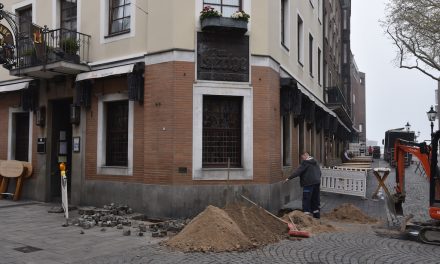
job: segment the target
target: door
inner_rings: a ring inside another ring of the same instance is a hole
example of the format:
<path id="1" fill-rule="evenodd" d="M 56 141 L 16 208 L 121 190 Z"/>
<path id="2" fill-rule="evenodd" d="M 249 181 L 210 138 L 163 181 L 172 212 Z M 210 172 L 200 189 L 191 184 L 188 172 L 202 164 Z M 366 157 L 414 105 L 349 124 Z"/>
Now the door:
<path id="1" fill-rule="evenodd" d="M 70 123 L 70 106 L 72 103 L 72 99 L 65 99 L 61 100 L 55 100 L 51 102 L 52 106 L 52 114 L 51 159 L 50 183 L 51 187 L 51 201 L 61 201 L 61 179 L 59 167 L 60 162 L 64 162 L 66 166 L 66 172 L 68 187 L 68 194 L 70 197 L 71 189 L 71 172 L 72 166 L 71 162 L 72 158 L 72 126 Z"/>

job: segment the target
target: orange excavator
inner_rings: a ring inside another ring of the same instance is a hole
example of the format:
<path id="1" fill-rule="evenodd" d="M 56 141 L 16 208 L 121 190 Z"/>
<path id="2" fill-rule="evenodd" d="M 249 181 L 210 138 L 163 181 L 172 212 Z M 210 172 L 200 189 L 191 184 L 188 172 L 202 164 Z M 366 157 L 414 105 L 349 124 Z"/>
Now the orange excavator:
<path id="1" fill-rule="evenodd" d="M 405 226 L 404 229 L 413 235 L 417 235 L 420 240 L 425 243 L 440 245 L 440 174 L 438 164 L 438 150 L 440 135 L 440 130 L 432 134 L 431 146 L 424 143 L 419 143 L 397 139 L 394 145 L 395 148 L 394 159 L 396 163 L 396 193 L 391 196 L 388 201 L 390 204 L 389 208 L 395 215 L 403 215 L 402 203 L 405 202 L 406 191 L 405 190 L 405 154 L 410 153 L 417 157 L 424 169 L 429 181 L 429 214 L 432 219 L 426 222 L 414 222 Z"/>

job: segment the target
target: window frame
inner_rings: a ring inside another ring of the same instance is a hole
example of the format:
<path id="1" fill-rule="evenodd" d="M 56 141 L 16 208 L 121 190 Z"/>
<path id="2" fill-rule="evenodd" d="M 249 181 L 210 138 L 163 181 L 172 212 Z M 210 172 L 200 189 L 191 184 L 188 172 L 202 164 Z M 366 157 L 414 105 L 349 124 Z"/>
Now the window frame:
<path id="1" fill-rule="evenodd" d="M 124 4 L 119 6 L 115 7 L 112 6 L 113 2 L 113 0 L 108 0 L 108 26 L 107 37 L 109 37 L 126 34 L 126 33 L 130 33 L 131 28 L 132 12 L 133 12 L 132 7 L 133 1 L 129 0 L 130 2 L 128 5 L 126 2 L 127 0 L 124 0 Z M 122 30 L 116 32 L 112 32 L 112 25 L 114 21 L 127 19 L 125 18 L 129 17 L 129 24 L 128 22 L 129 27 L 128 29 Z M 116 19 L 113 18 L 113 11 L 117 9 L 118 8 L 123 8 L 123 10 L 125 10 L 126 5 L 130 7 L 130 15 L 128 16 L 124 16 L 124 11 L 122 17 L 120 17 Z"/>
<path id="2" fill-rule="evenodd" d="M 287 50 L 289 52 L 290 40 L 290 2 L 289 0 L 281 0 L 281 25 L 280 23 L 281 29 L 281 46 Z"/>
<path id="3" fill-rule="evenodd" d="M 298 52 L 297 54 L 298 58 L 298 62 L 302 67 L 304 64 L 304 22 L 300 15 L 298 13 L 297 18 L 297 47 Z"/>
<path id="4" fill-rule="evenodd" d="M 60 3 L 59 11 L 60 9 L 60 18 L 59 16 L 60 22 L 60 28 L 68 29 L 73 31 L 73 30 L 69 28 L 63 27 L 63 10 L 67 10 L 74 7 L 64 7 L 64 4 L 66 4 L 66 0 L 60 0 L 59 5 Z M 76 14 L 74 21 L 75 23 L 75 29 L 74 31 L 78 32 L 78 1 L 76 0 L 75 4 Z M 67 20 L 73 23 L 73 19 L 71 18 Z"/>
<path id="5" fill-rule="evenodd" d="M 314 78 L 313 71 L 313 51 L 314 39 L 312 34 L 310 32 L 309 35 L 309 73 L 312 78 Z"/>
<path id="6" fill-rule="evenodd" d="M 292 165 L 292 117 L 290 113 L 286 115 L 281 117 L 281 122 L 282 130 L 281 134 L 282 138 L 282 163 L 283 167 L 291 167 Z"/>
<path id="7" fill-rule="evenodd" d="M 116 175 L 129 176 L 133 175 L 133 142 L 134 120 L 134 101 L 129 101 L 128 98 L 128 94 L 124 93 L 118 93 L 114 94 L 107 94 L 98 96 L 98 114 L 97 149 L 97 175 Z M 106 166 L 106 125 L 107 119 L 106 117 L 107 113 L 105 105 L 107 102 L 118 101 L 124 101 L 124 99 L 128 101 L 128 139 L 127 166 Z"/>
<path id="8" fill-rule="evenodd" d="M 21 107 L 10 107 L 9 109 L 8 132 L 8 143 L 7 156 L 8 160 L 14 160 L 15 158 L 15 141 L 16 131 L 15 118 L 15 114 L 20 113 L 29 113 L 29 131 L 28 154 L 28 162 L 32 162 L 32 154 L 33 132 L 33 113 L 34 112 L 30 111 L 29 112 L 23 111 Z"/>
<path id="9" fill-rule="evenodd" d="M 238 6 L 234 5 L 224 4 L 223 3 L 224 0 L 220 0 L 220 4 L 205 3 L 205 0 L 203 0 L 202 3 L 202 5 L 203 7 L 208 6 L 215 7 L 219 6 L 220 8 L 220 12 L 224 17 L 223 12 L 223 8 L 224 6 L 229 7 L 238 7 L 238 11 L 243 10 L 243 0 L 237 0 L 239 1 L 239 5 Z"/>

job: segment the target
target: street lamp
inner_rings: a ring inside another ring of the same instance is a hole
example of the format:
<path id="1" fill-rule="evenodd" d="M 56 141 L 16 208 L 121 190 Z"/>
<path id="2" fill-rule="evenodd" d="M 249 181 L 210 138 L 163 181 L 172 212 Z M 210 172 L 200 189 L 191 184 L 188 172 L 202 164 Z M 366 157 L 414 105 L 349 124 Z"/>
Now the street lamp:
<path id="1" fill-rule="evenodd" d="M 433 129 L 434 125 L 433 122 L 435 121 L 437 113 L 433 108 L 433 107 L 432 105 L 430 109 L 427 113 L 428 118 L 431 123 L 431 134 L 433 134 Z"/>
<path id="2" fill-rule="evenodd" d="M 411 131 L 410 130 L 411 126 L 408 121 L 407 124 L 405 126 L 407 132 Z"/>

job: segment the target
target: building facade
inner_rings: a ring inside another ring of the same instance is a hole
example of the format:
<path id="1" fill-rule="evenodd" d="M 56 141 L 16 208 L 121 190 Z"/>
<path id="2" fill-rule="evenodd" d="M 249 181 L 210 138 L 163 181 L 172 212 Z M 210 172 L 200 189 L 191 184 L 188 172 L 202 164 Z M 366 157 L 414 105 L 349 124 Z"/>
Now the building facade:
<path id="1" fill-rule="evenodd" d="M 329 107 L 325 95 L 324 57 L 333 66 L 333 59 L 324 55 L 324 0 L 298 1 L 220 1 L 200 0 L 140 1 L 24 0 L 5 0 L 3 9 L 12 20 L 0 21 L 14 36 L 14 47 L 3 45 L 0 91 L 0 159 L 30 160 L 34 166 L 34 176 L 25 182 L 23 196 L 42 201 L 56 200 L 60 197 L 59 162 L 67 163 L 70 201 L 74 204 L 100 205 L 111 202 L 125 203 L 152 216 L 192 216 L 210 204 L 220 205 L 242 192 L 270 210 L 278 210 L 283 203 L 300 196 L 297 180 L 283 186 L 282 180 L 299 164 L 300 151 L 308 149 L 323 164 L 338 159 L 337 147 L 350 140 L 352 127 Z M 200 21 L 200 13 L 207 5 L 222 13 L 222 18 L 211 18 Z M 251 16 L 249 22 L 236 20 L 229 16 L 240 9 Z"/>
<path id="2" fill-rule="evenodd" d="M 353 120 L 353 126 L 357 131 L 356 140 L 365 146 L 367 146 L 366 131 L 366 92 L 365 73 L 361 72 L 358 68 L 355 60 L 353 55 L 350 56 L 352 57 L 351 64 L 351 80 L 352 98 Z"/>

